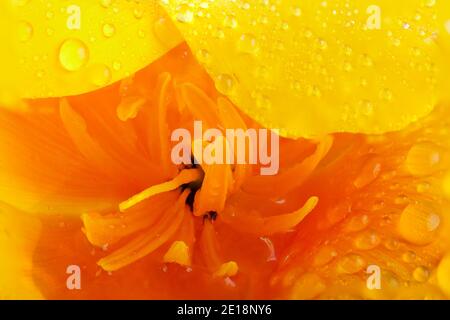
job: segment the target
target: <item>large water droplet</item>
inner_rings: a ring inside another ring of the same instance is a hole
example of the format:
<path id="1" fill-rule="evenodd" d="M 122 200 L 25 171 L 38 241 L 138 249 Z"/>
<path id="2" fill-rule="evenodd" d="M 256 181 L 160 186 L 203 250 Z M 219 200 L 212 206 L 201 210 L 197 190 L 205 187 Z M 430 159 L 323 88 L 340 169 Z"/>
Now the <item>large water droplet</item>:
<path id="1" fill-rule="evenodd" d="M 440 151 L 438 147 L 434 144 L 430 142 L 422 142 L 413 146 L 408 153 L 406 161 L 406 166 L 410 173 L 414 175 L 426 175 L 431 174 L 439 170 L 441 166 L 441 160 L 442 156 Z"/>
<path id="2" fill-rule="evenodd" d="M 66 39 L 62 44 L 59 50 L 59 62 L 63 68 L 69 71 L 76 71 L 80 69 L 87 63 L 88 59 L 88 49 L 85 44 L 81 41 L 77 39 Z"/>
<path id="3" fill-rule="evenodd" d="M 409 204 L 403 211 L 400 218 L 398 228 L 400 234 L 405 240 L 418 245 L 424 245 L 433 241 L 440 224 L 440 216 L 430 207 L 420 204 Z"/>

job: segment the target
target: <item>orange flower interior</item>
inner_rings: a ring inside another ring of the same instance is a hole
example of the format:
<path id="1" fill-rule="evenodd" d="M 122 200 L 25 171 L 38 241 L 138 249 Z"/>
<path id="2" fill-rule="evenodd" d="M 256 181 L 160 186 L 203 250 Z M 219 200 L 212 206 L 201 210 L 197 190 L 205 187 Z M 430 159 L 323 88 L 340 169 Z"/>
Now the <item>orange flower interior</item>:
<path id="1" fill-rule="evenodd" d="M 426 119 L 401 132 L 375 136 L 352 134 L 336 134 L 313 140 L 280 138 L 280 173 L 274 176 L 261 176 L 258 165 L 174 165 L 169 157 L 173 144 L 169 136 L 175 128 L 185 128 L 192 132 L 193 120 L 201 120 L 208 128 L 259 128 L 258 124 L 236 109 L 231 102 L 217 92 L 212 81 L 183 44 L 130 78 L 95 92 L 72 97 L 29 101 L 27 114 L 0 109 L 0 150 L 5 156 L 0 161 L 2 187 L 8 186 L 8 204 L 23 211 L 37 213 L 42 226 L 38 243 L 33 252 L 31 277 L 45 298 L 161 298 L 232 298 L 251 299 L 274 298 L 442 298 L 450 295 L 450 277 L 448 199 L 450 195 L 449 155 L 450 127 L 446 120 L 449 105 L 441 105 Z M 65 267 L 73 264 L 81 266 L 84 275 L 83 290 L 67 291 Z M 367 269 L 371 265 L 381 266 L 382 290 L 371 291 L 366 287 Z"/>

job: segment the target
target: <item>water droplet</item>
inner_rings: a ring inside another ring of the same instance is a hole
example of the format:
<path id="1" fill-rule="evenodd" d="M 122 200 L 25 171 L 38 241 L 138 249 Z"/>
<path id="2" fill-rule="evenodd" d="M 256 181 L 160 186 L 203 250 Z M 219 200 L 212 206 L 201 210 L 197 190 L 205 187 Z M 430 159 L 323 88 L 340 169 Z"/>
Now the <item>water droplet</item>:
<path id="1" fill-rule="evenodd" d="M 113 1 L 114 0 L 100 0 L 101 7 L 102 5 L 105 9 L 106 8 L 110 7 Z"/>
<path id="2" fill-rule="evenodd" d="M 146 101 L 144 98 L 137 96 L 130 96 L 128 97 L 123 97 L 121 101 L 116 110 L 117 117 L 122 121 L 126 121 L 130 119 L 134 119 L 137 115 L 139 111 L 144 105 Z"/>
<path id="3" fill-rule="evenodd" d="M 194 14 L 190 7 L 187 5 L 185 4 L 178 6 L 177 11 L 176 19 L 178 22 L 185 23 L 190 23 L 192 22 L 194 18 Z"/>
<path id="4" fill-rule="evenodd" d="M 339 260 L 337 267 L 338 272 L 343 273 L 350 274 L 354 274 L 360 271 L 365 267 L 366 263 L 364 259 L 359 255 L 355 254 L 348 254 Z"/>
<path id="5" fill-rule="evenodd" d="M 359 104 L 359 108 L 362 114 L 366 116 L 369 116 L 373 115 L 374 109 L 373 103 L 369 100 L 361 100 Z"/>
<path id="6" fill-rule="evenodd" d="M 106 37 L 112 37 L 115 33 L 115 29 L 114 25 L 107 23 L 105 24 L 104 24 L 102 28 L 103 34 Z"/>
<path id="7" fill-rule="evenodd" d="M 361 64 L 364 66 L 369 67 L 373 66 L 373 62 L 372 58 L 368 55 L 367 54 L 363 54 L 361 57 Z"/>
<path id="8" fill-rule="evenodd" d="M 430 272 L 427 268 L 423 266 L 418 266 L 413 272 L 413 278 L 417 281 L 422 283 L 427 281 L 428 280 L 430 276 Z"/>
<path id="9" fill-rule="evenodd" d="M 135 8 L 133 11 L 134 17 L 137 19 L 141 19 L 143 17 L 144 13 L 145 12 L 141 9 L 143 8 Z"/>
<path id="10" fill-rule="evenodd" d="M 416 259 L 416 253 L 412 251 L 406 251 L 402 256 L 402 260 L 407 263 L 413 263 Z"/>
<path id="11" fill-rule="evenodd" d="M 309 85 L 306 90 L 307 95 L 311 97 L 315 97 L 317 98 L 321 97 L 321 92 L 319 87 L 315 85 Z"/>
<path id="12" fill-rule="evenodd" d="M 442 259 L 439 264 L 437 270 L 436 275 L 437 273 L 437 281 L 441 290 L 447 294 L 449 297 L 450 295 L 450 271 L 449 273 L 450 267 L 450 253 L 447 253 Z"/>
<path id="13" fill-rule="evenodd" d="M 238 24 L 236 17 L 234 15 L 228 14 L 230 15 L 226 15 L 226 16 L 223 23 L 224 23 L 224 26 L 230 28 L 236 28 Z"/>
<path id="14" fill-rule="evenodd" d="M 32 38 L 33 32 L 33 28 L 31 24 L 25 21 L 21 21 L 19 24 L 18 29 L 18 33 L 19 41 L 23 42 L 27 42 L 28 41 Z"/>
<path id="15" fill-rule="evenodd" d="M 353 67 L 351 63 L 347 61 L 345 62 L 344 62 L 343 66 L 343 70 L 346 72 L 351 72 L 353 69 Z"/>
<path id="16" fill-rule="evenodd" d="M 221 28 L 217 28 L 213 34 L 214 37 L 218 39 L 223 39 L 225 37 L 225 33 L 224 32 Z"/>
<path id="17" fill-rule="evenodd" d="M 441 221 L 440 222 L 440 217 L 431 207 L 421 204 L 409 204 L 403 211 L 400 217 L 398 228 L 400 234 L 405 240 L 418 245 L 424 245 L 433 241 Z"/>
<path id="18" fill-rule="evenodd" d="M 362 168 L 359 174 L 356 178 L 353 183 L 356 188 L 362 188 L 366 186 L 375 180 L 379 175 L 381 171 L 381 164 L 377 158 L 375 158 L 367 161 Z"/>
<path id="19" fill-rule="evenodd" d="M 138 32 L 138 37 L 143 38 L 144 38 L 146 34 L 144 29 L 139 29 Z"/>
<path id="20" fill-rule="evenodd" d="M 327 49 L 328 48 L 328 44 L 324 39 L 320 39 L 319 37 L 317 44 L 318 42 L 318 47 L 323 50 Z"/>
<path id="21" fill-rule="evenodd" d="M 49 26 L 46 30 L 47 35 L 49 36 L 53 36 L 54 32 L 54 29 L 50 27 Z"/>
<path id="22" fill-rule="evenodd" d="M 398 249 L 399 247 L 399 243 L 397 239 L 393 238 L 389 238 L 384 242 L 384 246 L 389 250 L 393 251 Z"/>
<path id="23" fill-rule="evenodd" d="M 229 93 L 233 90 L 234 86 L 234 81 L 232 77 L 230 75 L 226 74 L 221 74 L 217 77 L 216 82 L 216 87 L 218 91 L 224 94 L 228 94 Z"/>
<path id="24" fill-rule="evenodd" d="M 111 70 L 105 65 L 101 64 L 97 64 L 97 65 L 92 66 L 89 71 L 89 78 L 92 84 L 93 84 L 100 87 L 103 86 L 107 85 L 111 80 L 112 75 L 111 74 Z"/>
<path id="25" fill-rule="evenodd" d="M 292 14 L 297 17 L 301 16 L 302 12 L 301 8 L 297 6 L 293 6 L 295 7 L 292 7 Z"/>
<path id="26" fill-rule="evenodd" d="M 156 20 L 153 26 L 153 31 L 156 37 L 160 42 L 168 47 L 170 47 L 174 44 L 173 39 L 177 37 L 173 35 L 178 35 L 178 31 L 173 23 L 169 21 L 165 18 L 161 18 Z"/>
<path id="27" fill-rule="evenodd" d="M 261 110 L 267 110 L 271 108 L 271 103 L 270 99 L 266 96 L 262 94 L 258 94 L 256 98 L 256 103 L 257 107 Z"/>
<path id="28" fill-rule="evenodd" d="M 387 102 L 390 102 L 392 100 L 393 96 L 393 94 L 391 90 L 387 89 L 382 89 L 379 95 L 381 99 Z"/>
<path id="29" fill-rule="evenodd" d="M 59 62 L 63 68 L 69 71 L 76 71 L 80 69 L 87 63 L 88 59 L 88 49 L 85 44 L 81 41 L 77 39 L 66 39 L 62 44 L 59 50 Z"/>
<path id="30" fill-rule="evenodd" d="M 448 197 L 446 198 L 450 198 L 450 171 L 449 171 L 447 172 L 446 172 L 443 178 L 442 183 L 442 188 L 444 192 L 444 194 Z"/>
<path id="31" fill-rule="evenodd" d="M 450 35 L 450 20 L 447 20 L 445 23 L 445 28 L 448 34 L 449 33 Z"/>
<path id="32" fill-rule="evenodd" d="M 417 192 L 422 193 L 427 192 L 429 191 L 431 187 L 430 183 L 426 182 L 422 182 L 418 184 L 416 190 L 417 188 Z"/>
<path id="33" fill-rule="evenodd" d="M 281 29 L 285 31 L 289 29 L 289 25 L 288 22 L 282 22 L 281 27 Z"/>
<path id="34" fill-rule="evenodd" d="M 312 299 L 316 297 L 326 290 L 326 285 L 321 278 L 317 275 L 313 273 L 306 273 L 293 279 L 294 283 L 290 294 L 289 299 L 298 300 L 308 300 Z"/>
<path id="35" fill-rule="evenodd" d="M 313 32 L 309 29 L 306 29 L 304 33 L 304 36 L 308 39 L 312 37 L 313 36 Z"/>
<path id="36" fill-rule="evenodd" d="M 121 64 L 119 61 L 114 61 L 112 65 L 114 70 L 117 71 L 119 71 L 120 70 L 122 65 Z"/>
<path id="37" fill-rule="evenodd" d="M 377 233 L 371 230 L 370 231 L 366 231 L 358 235 L 355 240 L 354 244 L 357 249 L 364 250 L 368 250 L 372 249 L 376 247 L 380 244 L 381 240 Z"/>
<path id="38" fill-rule="evenodd" d="M 31 0 L 12 0 L 11 2 L 13 6 L 24 6 Z"/>
<path id="39" fill-rule="evenodd" d="M 351 232 L 361 231 L 367 227 L 369 223 L 369 219 L 368 215 L 363 214 L 356 216 L 352 217 L 346 225 L 345 228 L 346 231 Z"/>
<path id="40" fill-rule="evenodd" d="M 436 0 L 425 0 L 425 6 L 429 8 L 431 8 L 435 6 L 436 2 Z"/>
<path id="41" fill-rule="evenodd" d="M 237 44 L 237 48 L 239 52 L 243 53 L 254 54 L 256 53 L 258 49 L 256 37 L 251 34 L 242 34 L 239 39 Z"/>
<path id="42" fill-rule="evenodd" d="M 434 173 L 440 169 L 441 165 L 441 160 L 442 156 L 440 151 L 438 147 L 434 144 L 430 142 L 422 142 L 413 146 L 409 151 L 405 163 L 407 168 L 411 174 L 416 175 L 426 175 Z"/>
<path id="43" fill-rule="evenodd" d="M 205 63 L 209 62 L 211 57 L 211 56 L 208 50 L 204 49 L 200 49 L 199 51 L 198 49 L 198 55 L 197 55 L 200 62 Z"/>
<path id="44" fill-rule="evenodd" d="M 347 56 L 351 56 L 353 52 L 353 49 L 349 46 L 345 46 L 344 49 L 344 54 Z"/>
<path id="45" fill-rule="evenodd" d="M 313 265 L 317 267 L 326 265 L 327 264 L 333 260 L 337 255 L 337 253 L 333 247 L 329 246 L 324 246 L 319 249 L 319 250 L 314 257 L 313 261 Z"/>

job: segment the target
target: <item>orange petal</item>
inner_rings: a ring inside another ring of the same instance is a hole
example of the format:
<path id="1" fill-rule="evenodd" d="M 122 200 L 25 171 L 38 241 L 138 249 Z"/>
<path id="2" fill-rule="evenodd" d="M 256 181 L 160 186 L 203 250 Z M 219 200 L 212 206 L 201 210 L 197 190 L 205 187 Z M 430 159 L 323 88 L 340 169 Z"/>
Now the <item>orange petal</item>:
<path id="1" fill-rule="evenodd" d="M 277 195 L 284 195 L 290 190 L 301 185 L 312 173 L 319 163 L 329 151 L 333 142 L 333 136 L 327 136 L 320 141 L 314 153 L 306 159 L 283 172 L 280 173 L 274 176 L 255 176 L 248 179 L 242 187 L 245 192 L 261 195 L 269 195 L 273 197 Z"/>
<path id="2" fill-rule="evenodd" d="M 0 264 L 0 299 L 41 299 L 42 295 L 32 278 L 32 267 L 33 255 L 41 230 L 41 223 L 37 218 L 12 208 L 0 202 L 0 224 L 1 228 L 0 237 L 0 258 L 2 262 Z"/>
<path id="3" fill-rule="evenodd" d="M 156 195 L 146 201 L 142 202 L 131 208 L 125 213 L 117 212 L 104 215 L 97 213 L 82 214 L 82 218 L 86 235 L 89 240 L 93 245 L 100 246 L 110 245 L 115 243 L 123 238 L 136 232 L 147 228 L 157 221 L 165 210 L 175 201 L 178 196 L 178 191 L 173 191 Z"/>
<path id="4" fill-rule="evenodd" d="M 231 206 L 226 208 L 222 216 L 224 221 L 233 227 L 245 232 L 263 236 L 264 235 L 270 235 L 278 233 L 284 233 L 290 231 L 295 227 L 314 209 L 317 204 L 319 199 L 316 197 L 310 197 L 302 208 L 290 213 L 265 217 L 259 216 L 257 213 L 247 212 Z"/>
<path id="5" fill-rule="evenodd" d="M 188 192 L 184 192 L 179 198 L 176 205 L 168 210 L 158 222 L 143 234 L 138 236 L 119 249 L 106 257 L 101 259 L 98 263 L 104 270 L 109 271 L 117 270 L 138 260 L 146 256 L 157 249 L 173 236 L 179 227 L 183 219 L 184 215 L 189 213 L 189 209 L 186 207 L 185 202 Z"/>
<path id="6" fill-rule="evenodd" d="M 23 113 L 16 113 L 0 108 L 0 152 L 2 156 L 0 160 L 0 200 L 28 212 L 79 213 L 83 210 L 101 210 L 111 207 L 113 202 L 121 195 L 120 185 L 110 180 L 96 169 L 95 165 L 87 160 L 74 145 L 59 116 L 57 101 L 53 100 L 44 100 L 36 103 L 35 112 Z"/>

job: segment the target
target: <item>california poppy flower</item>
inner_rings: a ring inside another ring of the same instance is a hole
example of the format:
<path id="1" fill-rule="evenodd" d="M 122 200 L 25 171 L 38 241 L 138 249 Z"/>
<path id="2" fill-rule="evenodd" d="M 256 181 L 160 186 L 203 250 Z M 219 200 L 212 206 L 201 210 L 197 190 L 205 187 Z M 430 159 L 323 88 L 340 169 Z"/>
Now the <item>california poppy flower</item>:
<path id="1" fill-rule="evenodd" d="M 112 13 L 131 16 L 145 26 L 151 20 L 154 35 L 146 37 L 146 29 L 137 28 L 145 62 L 114 60 L 115 54 L 104 49 L 119 47 L 122 31 L 112 22 L 100 21 L 104 42 L 93 41 L 90 49 L 83 29 L 77 29 L 77 8 L 67 11 L 72 25 L 70 37 L 53 42 L 57 50 L 48 59 L 38 56 L 41 66 L 54 59 L 59 66 L 47 69 L 53 80 L 40 73 L 37 81 L 20 74 L 29 88 L 7 87 L 0 110 L 0 231 L 1 260 L 0 285 L 2 298 L 94 299 L 214 298 L 269 299 L 381 299 L 442 299 L 450 297 L 449 204 L 450 191 L 449 130 L 446 119 L 450 108 L 441 79 L 448 47 L 445 19 L 434 17 L 441 3 L 416 1 L 411 12 L 400 12 L 396 4 L 379 3 L 388 16 L 386 33 L 369 28 L 365 3 L 344 7 L 341 1 L 303 4 L 263 1 L 259 3 L 167 1 L 145 5 L 103 1 L 94 9 L 85 9 L 81 0 L 81 11 Z M 192 133 L 194 121 L 201 121 L 206 128 L 230 129 L 279 129 L 279 172 L 275 175 L 261 175 L 262 164 L 174 164 L 170 155 L 175 143 L 170 134 L 180 127 Z M 43 35 L 21 16 L 19 54 L 24 56 L 20 72 L 29 67 L 29 44 Z M 67 272 L 74 265 L 81 273 L 81 287 L 69 289 Z M 32 13 L 25 2 L 18 4 L 19 16 Z M 379 273 L 379 283 L 370 287 L 370 270 Z M 377 55 L 364 46 L 369 40 L 379 45 Z M 368 32 L 370 40 L 362 38 L 358 31 Z M 166 43 L 153 45 L 159 35 Z M 281 60 L 267 63 L 279 54 Z"/>

